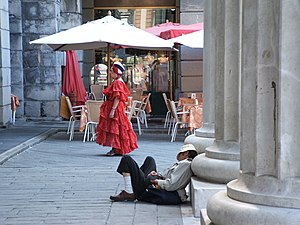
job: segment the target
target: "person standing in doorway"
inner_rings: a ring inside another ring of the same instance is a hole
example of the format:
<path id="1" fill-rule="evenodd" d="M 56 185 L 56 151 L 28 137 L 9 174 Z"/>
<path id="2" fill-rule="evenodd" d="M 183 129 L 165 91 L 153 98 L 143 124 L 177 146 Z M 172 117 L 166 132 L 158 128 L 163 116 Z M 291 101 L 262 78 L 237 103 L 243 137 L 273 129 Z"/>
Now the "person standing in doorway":
<path id="1" fill-rule="evenodd" d="M 99 122 L 97 128 L 97 134 L 96 143 L 103 146 L 109 146 L 113 148 L 110 151 L 106 153 L 107 156 L 124 155 L 131 152 L 138 147 L 137 142 L 137 137 L 128 118 L 127 117 L 125 112 L 126 108 L 126 103 L 130 94 L 130 92 L 127 87 L 122 78 L 122 75 L 125 70 L 124 66 L 119 62 L 114 62 L 111 68 L 111 77 L 113 78 L 113 82 L 110 86 L 103 90 L 106 100 L 101 106 L 100 111 Z"/>

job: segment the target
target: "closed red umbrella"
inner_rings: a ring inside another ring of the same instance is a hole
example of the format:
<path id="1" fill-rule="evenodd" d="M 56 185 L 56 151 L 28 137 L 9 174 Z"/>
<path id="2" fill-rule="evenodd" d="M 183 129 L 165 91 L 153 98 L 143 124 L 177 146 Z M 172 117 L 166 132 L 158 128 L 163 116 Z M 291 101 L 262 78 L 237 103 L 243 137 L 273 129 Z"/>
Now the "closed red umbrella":
<path id="1" fill-rule="evenodd" d="M 85 103 L 87 99 L 87 93 L 82 79 L 80 70 L 77 56 L 75 51 L 71 50 L 67 50 L 69 51 L 66 51 L 66 66 L 64 71 L 62 87 L 62 93 L 67 96 L 69 96 L 71 101 L 73 105 L 80 105 L 85 104 Z"/>

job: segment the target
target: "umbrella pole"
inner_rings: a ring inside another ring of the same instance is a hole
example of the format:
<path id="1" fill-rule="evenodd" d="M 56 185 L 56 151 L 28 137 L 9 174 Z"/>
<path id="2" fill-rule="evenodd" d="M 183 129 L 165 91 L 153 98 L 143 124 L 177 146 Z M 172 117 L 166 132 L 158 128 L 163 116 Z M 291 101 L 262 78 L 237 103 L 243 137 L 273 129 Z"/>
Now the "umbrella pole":
<path id="1" fill-rule="evenodd" d="M 111 78 L 110 70 L 111 72 L 110 59 L 110 43 L 108 43 L 107 48 L 107 71 L 108 69 L 107 74 L 107 86 L 111 85 L 110 84 Z"/>
<path id="2" fill-rule="evenodd" d="M 173 85 L 172 70 L 172 66 L 171 61 L 172 63 L 171 56 L 171 51 L 167 52 L 169 53 L 169 58 L 168 56 L 169 60 L 169 68 L 170 82 L 170 100 L 173 100 Z"/>

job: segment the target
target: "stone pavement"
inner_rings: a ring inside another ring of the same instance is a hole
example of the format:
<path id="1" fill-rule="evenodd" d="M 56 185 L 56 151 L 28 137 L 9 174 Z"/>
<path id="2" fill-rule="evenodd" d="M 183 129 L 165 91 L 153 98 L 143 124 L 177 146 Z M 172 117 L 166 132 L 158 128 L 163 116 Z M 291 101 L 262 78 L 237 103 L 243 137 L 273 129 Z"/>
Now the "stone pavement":
<path id="1" fill-rule="evenodd" d="M 22 125 L 0 130 L 0 148 L 3 153 L 0 156 L 0 225 L 17 224 L 27 225 L 44 224 L 99 224 L 112 225 L 127 224 L 140 225 L 146 224 L 171 225 L 189 225 L 200 224 L 199 219 L 193 217 L 192 209 L 189 202 L 180 206 L 161 206 L 140 202 L 111 202 L 108 197 L 117 193 L 123 188 L 123 178 L 115 170 L 121 157 L 107 157 L 103 155 L 110 148 L 100 146 L 92 142 L 82 142 L 83 133 L 76 133 L 73 141 L 69 142 L 65 131 L 66 123 L 58 124 L 58 126 L 52 125 L 50 130 L 48 124 L 40 125 L 24 123 Z M 145 134 L 138 136 L 139 149 L 129 154 L 141 164 L 146 155 L 152 155 L 157 161 L 158 170 L 161 170 L 172 164 L 175 160 L 176 153 L 183 143 L 184 137 L 178 137 L 176 142 L 170 143 L 170 136 L 163 134 Z M 12 128 L 18 133 L 11 132 Z"/>

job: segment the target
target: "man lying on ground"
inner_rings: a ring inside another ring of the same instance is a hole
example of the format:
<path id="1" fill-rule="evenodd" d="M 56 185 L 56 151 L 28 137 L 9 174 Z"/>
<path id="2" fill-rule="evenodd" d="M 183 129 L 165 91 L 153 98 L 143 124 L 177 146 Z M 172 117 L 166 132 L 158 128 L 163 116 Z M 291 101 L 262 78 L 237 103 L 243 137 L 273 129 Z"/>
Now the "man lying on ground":
<path id="1" fill-rule="evenodd" d="M 186 201 L 187 197 L 185 189 L 189 183 L 193 174 L 191 168 L 191 161 L 197 154 L 195 147 L 191 144 L 184 144 L 177 155 L 177 162 L 160 174 L 156 169 L 156 164 L 154 158 L 147 156 L 141 168 L 132 157 L 128 155 L 124 155 L 121 159 L 117 171 L 119 173 L 123 176 L 125 185 L 125 190 L 122 190 L 118 195 L 109 197 L 113 201 L 132 201 L 137 200 L 155 203 L 156 204 L 179 204 Z"/>

